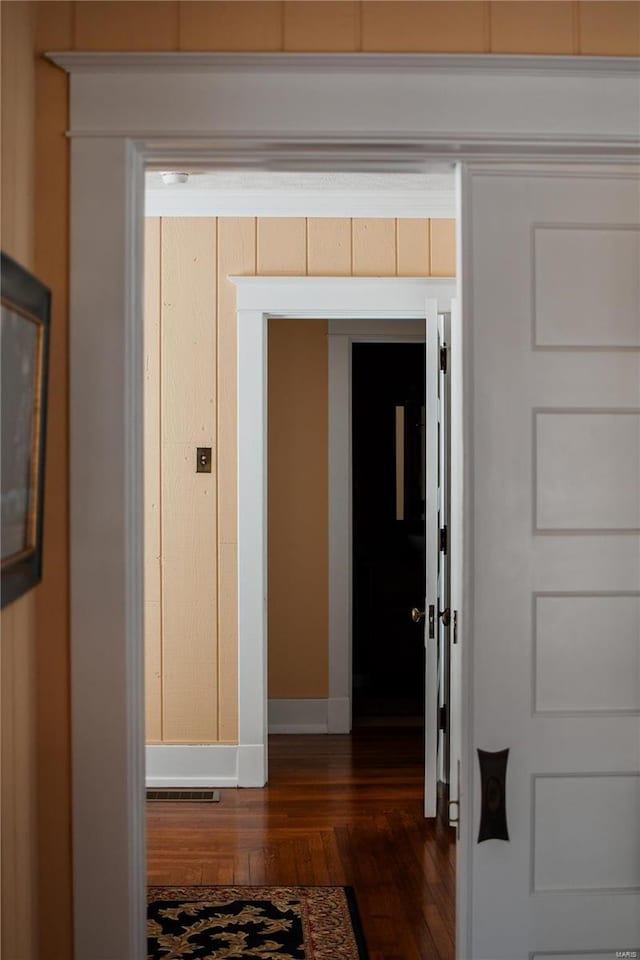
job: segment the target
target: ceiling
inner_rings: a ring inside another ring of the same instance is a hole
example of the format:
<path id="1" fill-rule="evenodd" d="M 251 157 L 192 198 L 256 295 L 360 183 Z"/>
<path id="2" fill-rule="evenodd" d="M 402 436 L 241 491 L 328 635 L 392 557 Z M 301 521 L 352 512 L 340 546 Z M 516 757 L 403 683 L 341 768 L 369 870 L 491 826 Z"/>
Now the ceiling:
<path id="1" fill-rule="evenodd" d="M 146 215 L 151 216 L 242 216 L 449 217 L 455 216 L 455 174 L 452 165 L 440 164 L 423 173 L 390 174 L 370 173 L 342 173 L 276 172 L 237 170 L 191 171 L 187 183 L 165 185 L 159 171 L 146 172 Z"/>

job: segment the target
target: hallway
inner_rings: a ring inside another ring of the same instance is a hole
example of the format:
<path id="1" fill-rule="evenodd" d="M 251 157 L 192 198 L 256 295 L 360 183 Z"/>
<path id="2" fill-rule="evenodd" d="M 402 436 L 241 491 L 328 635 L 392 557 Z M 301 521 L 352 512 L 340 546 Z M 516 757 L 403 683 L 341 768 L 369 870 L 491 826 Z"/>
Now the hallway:
<path id="1" fill-rule="evenodd" d="M 454 953 L 455 905 L 455 847 L 450 830 L 432 825 L 422 817 L 423 731 L 410 727 L 382 728 L 370 727 L 348 736 L 270 736 L 270 783 L 266 789 L 223 789 L 220 804 L 151 804 L 147 805 L 148 875 L 149 884 L 341 884 L 354 886 L 371 960 L 452 960 Z"/>

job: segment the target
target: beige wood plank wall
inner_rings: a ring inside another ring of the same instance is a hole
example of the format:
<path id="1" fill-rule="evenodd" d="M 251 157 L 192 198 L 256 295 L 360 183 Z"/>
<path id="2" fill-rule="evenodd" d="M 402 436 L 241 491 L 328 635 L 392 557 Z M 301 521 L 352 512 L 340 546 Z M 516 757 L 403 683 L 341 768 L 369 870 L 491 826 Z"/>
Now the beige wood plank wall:
<path id="1" fill-rule="evenodd" d="M 443 220 L 252 218 L 153 218 L 146 222 L 145 362 L 146 710 L 148 742 L 233 742 L 237 739 L 236 342 L 235 289 L 228 279 L 233 274 L 373 276 L 452 276 L 455 271 L 454 222 Z M 327 472 L 327 323 L 270 322 L 269 453 L 269 693 L 275 698 L 322 698 L 328 695 Z M 214 471 L 210 476 L 195 474 L 195 447 L 208 445 L 214 449 Z"/>

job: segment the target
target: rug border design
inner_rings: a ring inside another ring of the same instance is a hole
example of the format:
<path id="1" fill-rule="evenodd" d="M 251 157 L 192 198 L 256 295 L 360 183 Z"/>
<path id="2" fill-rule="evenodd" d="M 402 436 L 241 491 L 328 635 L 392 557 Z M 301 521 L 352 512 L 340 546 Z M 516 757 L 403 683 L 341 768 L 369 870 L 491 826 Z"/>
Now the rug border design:
<path id="1" fill-rule="evenodd" d="M 354 888 L 350 885 L 338 884 L 245 884 L 230 883 L 226 884 L 190 884 L 186 885 L 166 884 L 154 884 L 147 887 L 147 903 L 164 898 L 178 902 L 190 899 L 189 891 L 199 891 L 202 899 L 206 899 L 205 891 L 212 891 L 212 895 L 221 890 L 238 892 L 238 899 L 260 899 L 260 894 L 267 899 L 276 890 L 290 891 L 295 896 L 295 891 L 318 890 L 326 889 L 343 891 L 359 960 L 369 960 L 368 952 Z"/>

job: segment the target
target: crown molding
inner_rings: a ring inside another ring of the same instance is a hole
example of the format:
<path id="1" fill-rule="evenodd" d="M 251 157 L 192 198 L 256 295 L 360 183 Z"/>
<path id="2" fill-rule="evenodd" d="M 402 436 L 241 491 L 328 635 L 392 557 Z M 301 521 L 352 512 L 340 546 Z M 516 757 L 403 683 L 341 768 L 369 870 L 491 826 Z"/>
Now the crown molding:
<path id="1" fill-rule="evenodd" d="M 636 159 L 640 150 L 640 58 L 419 54 L 69 53 L 48 54 L 50 60 L 70 72 L 70 137 L 131 139 L 137 142 L 147 163 L 201 162 L 203 166 L 261 166 L 267 169 L 424 171 L 426 162 L 437 160 L 598 160 Z"/>
<path id="2" fill-rule="evenodd" d="M 127 52 L 48 52 L 46 58 L 69 73 L 88 73 L 156 71 L 195 72 L 248 72 L 273 73 L 325 71 L 329 70 L 419 73 L 449 72 L 470 74 L 477 73 L 580 76 L 597 74 L 609 76 L 640 75 L 640 58 L 628 57 L 474 54 L 317 53 Z"/>

